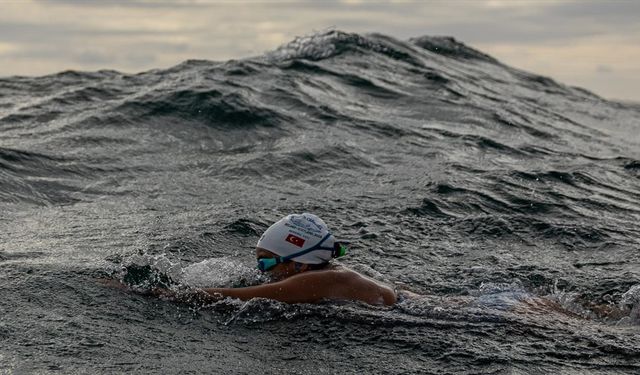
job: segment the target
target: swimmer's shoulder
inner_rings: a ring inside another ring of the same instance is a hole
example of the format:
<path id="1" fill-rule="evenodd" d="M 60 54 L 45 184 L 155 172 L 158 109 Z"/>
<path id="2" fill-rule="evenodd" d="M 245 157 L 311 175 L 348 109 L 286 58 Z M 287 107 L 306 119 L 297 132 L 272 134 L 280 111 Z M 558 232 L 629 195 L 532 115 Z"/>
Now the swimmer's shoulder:
<path id="1" fill-rule="evenodd" d="M 347 283 L 358 278 L 362 275 L 352 270 L 342 266 L 330 264 L 321 269 L 307 271 L 291 276 L 286 279 L 294 282 L 298 282 L 306 280 L 318 280 L 333 283 Z"/>
<path id="2" fill-rule="evenodd" d="M 378 285 L 386 285 L 378 281 L 346 267 L 341 265 L 328 264 L 324 269 L 312 270 L 293 276 L 292 278 L 305 276 L 346 283 L 365 279 Z"/>
<path id="3" fill-rule="evenodd" d="M 340 299 L 348 299 L 359 300 L 376 305 L 393 305 L 397 300 L 397 295 L 394 289 L 386 284 L 359 273 L 346 267 L 338 265 L 330 265 L 320 270 L 315 270 L 302 273 L 291 277 L 291 281 L 302 282 L 314 281 L 325 283 L 331 286 L 333 295 Z"/>

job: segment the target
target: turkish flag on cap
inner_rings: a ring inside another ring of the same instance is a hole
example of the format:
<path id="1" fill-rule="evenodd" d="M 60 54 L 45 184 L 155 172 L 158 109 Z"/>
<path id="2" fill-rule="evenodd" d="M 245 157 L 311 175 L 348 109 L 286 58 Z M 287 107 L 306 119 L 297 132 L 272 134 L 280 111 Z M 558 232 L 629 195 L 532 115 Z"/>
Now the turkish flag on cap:
<path id="1" fill-rule="evenodd" d="M 286 241 L 291 243 L 298 247 L 303 247 L 305 240 L 292 234 L 290 234 L 286 237 Z"/>

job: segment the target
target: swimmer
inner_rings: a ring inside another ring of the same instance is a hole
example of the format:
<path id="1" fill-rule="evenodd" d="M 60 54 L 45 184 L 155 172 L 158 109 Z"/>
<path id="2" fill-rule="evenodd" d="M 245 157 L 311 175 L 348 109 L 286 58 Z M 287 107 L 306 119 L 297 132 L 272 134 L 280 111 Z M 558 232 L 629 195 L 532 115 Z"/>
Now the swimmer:
<path id="1" fill-rule="evenodd" d="M 397 299 L 397 295 L 393 288 L 345 267 L 331 263 L 332 259 L 345 255 L 347 249 L 345 243 L 336 240 L 323 220 L 312 214 L 305 213 L 298 215 L 290 215 L 280 220 L 267 229 L 258 241 L 256 248 L 256 256 L 259 270 L 269 274 L 273 282 L 255 286 L 236 288 L 204 288 L 187 292 L 176 292 L 162 288 L 152 289 L 151 294 L 170 298 L 190 303 L 204 303 L 216 301 L 226 297 L 248 300 L 255 298 L 266 298 L 288 303 L 316 303 L 328 300 L 359 301 L 374 305 L 393 305 Z"/>

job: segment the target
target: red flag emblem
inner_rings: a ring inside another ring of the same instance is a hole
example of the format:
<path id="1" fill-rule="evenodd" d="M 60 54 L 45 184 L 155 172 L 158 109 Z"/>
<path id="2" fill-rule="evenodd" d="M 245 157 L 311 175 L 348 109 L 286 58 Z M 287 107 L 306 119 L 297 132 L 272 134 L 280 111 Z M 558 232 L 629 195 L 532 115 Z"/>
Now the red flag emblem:
<path id="1" fill-rule="evenodd" d="M 305 242 L 305 240 L 292 234 L 290 234 L 286 237 L 286 241 L 289 242 L 298 247 L 303 247 Z"/>

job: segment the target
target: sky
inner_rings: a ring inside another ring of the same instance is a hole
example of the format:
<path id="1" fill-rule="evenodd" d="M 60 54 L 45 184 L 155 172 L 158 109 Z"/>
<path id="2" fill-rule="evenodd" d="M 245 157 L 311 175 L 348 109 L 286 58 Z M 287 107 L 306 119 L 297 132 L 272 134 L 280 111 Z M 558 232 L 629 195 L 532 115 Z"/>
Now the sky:
<path id="1" fill-rule="evenodd" d="M 42 75 L 67 70 L 84 70 L 113 69 L 130 73 L 173 66 L 188 59 L 227 60 L 259 55 L 301 36 L 328 29 L 364 34 L 374 32 L 391 36 L 401 40 L 424 35 L 448 35 L 511 66 L 550 77 L 562 83 L 587 89 L 605 98 L 640 102 L 640 0 L 458 0 L 438 1 L 292 0 L 288 1 L 138 0 L 0 0 L 0 77 L 16 75 Z"/>

